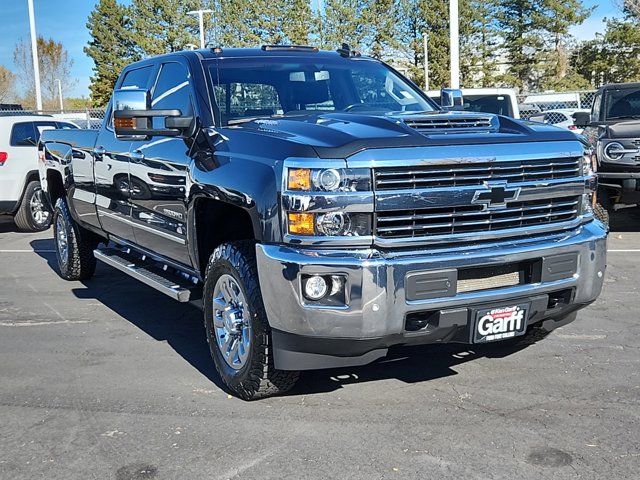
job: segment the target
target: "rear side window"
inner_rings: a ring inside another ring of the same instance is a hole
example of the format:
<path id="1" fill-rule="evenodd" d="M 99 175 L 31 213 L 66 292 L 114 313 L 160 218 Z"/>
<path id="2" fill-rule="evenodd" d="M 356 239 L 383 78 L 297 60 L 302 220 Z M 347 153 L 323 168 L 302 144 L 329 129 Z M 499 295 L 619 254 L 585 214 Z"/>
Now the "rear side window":
<path id="1" fill-rule="evenodd" d="M 192 116 L 193 110 L 190 93 L 190 76 L 186 67 L 179 63 L 172 62 L 163 64 L 156 82 L 153 92 L 151 106 L 153 110 L 180 109 L 182 116 Z"/>
<path id="2" fill-rule="evenodd" d="M 60 129 L 77 129 L 78 127 L 72 124 L 68 123 L 61 122 L 57 122 L 57 128 Z"/>
<path id="3" fill-rule="evenodd" d="M 143 89 L 147 88 L 148 83 L 150 75 L 152 70 L 152 65 L 147 66 L 128 71 L 125 75 L 122 83 L 120 88 L 127 88 L 134 89 L 138 88 Z"/>
<path id="4" fill-rule="evenodd" d="M 39 141 L 40 137 L 43 131 L 48 130 L 59 128 L 57 122 L 51 121 L 38 121 L 34 122 L 35 132 L 35 137 L 36 142 Z"/>
<path id="5" fill-rule="evenodd" d="M 37 142 L 37 140 L 33 122 L 20 122 L 14 124 L 12 128 L 10 139 L 10 146 L 34 146 Z"/>

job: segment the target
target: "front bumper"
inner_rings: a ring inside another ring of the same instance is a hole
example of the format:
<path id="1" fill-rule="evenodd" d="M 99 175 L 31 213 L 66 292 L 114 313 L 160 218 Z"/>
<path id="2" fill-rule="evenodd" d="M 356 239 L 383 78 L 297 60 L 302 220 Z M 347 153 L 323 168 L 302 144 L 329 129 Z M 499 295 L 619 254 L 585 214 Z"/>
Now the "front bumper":
<path id="1" fill-rule="evenodd" d="M 539 238 L 472 247 L 450 249 L 386 252 L 374 249 L 346 250 L 305 249 L 280 245 L 257 245 L 258 274 L 267 315 L 272 331 L 275 368 L 295 370 L 361 365 L 386 355 L 388 347 L 395 345 L 444 342 L 469 342 L 471 310 L 479 306 L 512 304 L 524 299 L 531 303 L 529 324 L 544 322 L 545 327 L 554 328 L 553 320 L 571 319 L 574 312 L 595 300 L 602 289 L 606 252 L 606 231 L 600 222 L 592 221 L 573 231 Z M 577 254 L 577 264 L 572 274 L 566 278 L 551 278 L 513 286 L 460 293 L 444 298 L 431 298 L 423 300 L 407 300 L 405 282 L 407 273 L 498 266 L 542 259 L 563 254 Z M 301 274 L 345 274 L 347 306 L 341 308 L 310 306 L 303 301 L 300 278 Z M 405 328 L 407 315 L 416 312 L 438 312 L 440 320 L 437 324 L 419 331 L 409 331 Z M 549 299 L 559 291 L 571 293 L 567 301 L 549 309 Z"/>

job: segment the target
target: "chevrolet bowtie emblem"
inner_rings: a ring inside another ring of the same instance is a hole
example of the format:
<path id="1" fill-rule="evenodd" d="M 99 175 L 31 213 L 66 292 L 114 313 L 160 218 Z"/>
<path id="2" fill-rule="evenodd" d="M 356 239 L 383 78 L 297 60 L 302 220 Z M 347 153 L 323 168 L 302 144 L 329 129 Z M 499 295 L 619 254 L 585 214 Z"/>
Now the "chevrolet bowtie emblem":
<path id="1" fill-rule="evenodd" d="M 472 200 L 472 204 L 482 205 L 485 210 L 490 209 L 498 209 L 505 208 L 508 202 L 515 201 L 519 196 L 521 188 L 508 188 L 506 184 L 485 184 L 486 189 L 476 191 Z"/>

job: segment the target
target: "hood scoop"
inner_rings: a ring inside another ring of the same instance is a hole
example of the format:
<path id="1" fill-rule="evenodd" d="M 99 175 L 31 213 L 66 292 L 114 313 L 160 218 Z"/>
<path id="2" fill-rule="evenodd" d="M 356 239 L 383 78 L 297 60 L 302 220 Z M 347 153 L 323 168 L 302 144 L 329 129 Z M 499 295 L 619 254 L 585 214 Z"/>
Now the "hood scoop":
<path id="1" fill-rule="evenodd" d="M 499 130 L 500 126 L 498 117 L 494 115 L 472 115 L 450 114 L 441 114 L 443 115 L 416 116 L 403 119 L 404 123 L 408 126 L 415 129 L 424 134 L 435 133 L 443 133 L 482 132 L 495 131 Z"/>

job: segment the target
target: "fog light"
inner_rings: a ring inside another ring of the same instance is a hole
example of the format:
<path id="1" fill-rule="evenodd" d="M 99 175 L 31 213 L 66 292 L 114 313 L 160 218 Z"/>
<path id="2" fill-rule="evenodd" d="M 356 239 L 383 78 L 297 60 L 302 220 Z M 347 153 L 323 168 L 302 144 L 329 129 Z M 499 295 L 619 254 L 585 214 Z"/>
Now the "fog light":
<path id="1" fill-rule="evenodd" d="M 324 278 L 318 275 L 313 275 L 307 279 L 304 287 L 305 295 L 308 299 L 313 300 L 318 300 L 322 298 L 327 294 L 328 288 L 327 283 Z"/>

